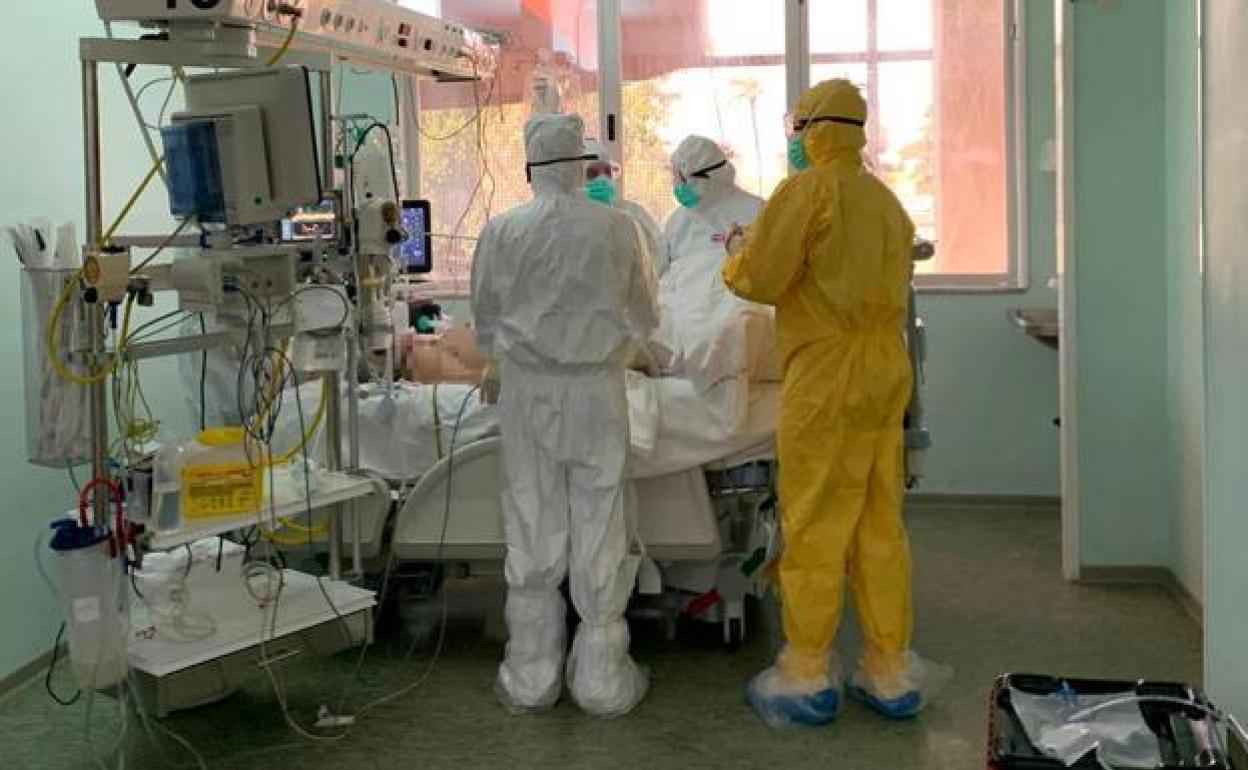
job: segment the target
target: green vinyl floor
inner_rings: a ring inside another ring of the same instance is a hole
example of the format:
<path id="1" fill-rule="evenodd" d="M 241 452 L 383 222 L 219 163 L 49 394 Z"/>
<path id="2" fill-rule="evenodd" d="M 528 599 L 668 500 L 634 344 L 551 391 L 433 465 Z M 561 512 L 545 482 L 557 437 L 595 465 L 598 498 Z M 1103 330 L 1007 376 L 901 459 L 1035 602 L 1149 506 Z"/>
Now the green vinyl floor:
<path id="1" fill-rule="evenodd" d="M 335 741 L 303 739 L 284 720 L 270 682 L 263 676 L 221 703 L 176 714 L 149 731 L 132 715 L 122 741 L 126 769 L 172 770 L 198 767 L 188 751 L 161 730 L 171 730 L 196 747 L 213 770 L 288 768 L 299 770 L 413 770 L 429 768 L 660 769 L 804 768 L 941 770 L 984 767 L 987 693 L 996 674 L 1011 671 L 1097 677 L 1200 681 L 1200 631 L 1164 589 L 1152 586 L 1076 586 L 1060 579 L 1058 519 L 1055 510 L 924 507 L 909 516 L 915 561 L 916 648 L 922 655 L 953 667 L 956 677 L 938 701 L 916 721 L 885 723 L 852 702 L 833 726 L 776 732 L 760 724 L 742 700 L 743 684 L 773 655 L 776 633 L 767 608 L 754 608 L 743 647 L 731 653 L 687 636 L 669 644 L 639 628 L 636 657 L 652 670 L 652 690 L 643 704 L 626 718 L 606 721 L 585 716 L 565 700 L 551 712 L 515 717 L 502 710 L 493 693 L 493 677 L 502 646 L 499 628 L 500 586 L 494 579 L 448 580 L 445 596 L 450 618 L 443 652 L 433 667 L 430 627 L 439 616 L 440 604 L 406 604 L 407 630 L 384 636 L 370 652 L 360 680 L 346 695 L 347 710 L 428 676 L 405 696 L 365 714 L 348 737 Z M 101 697 L 92 703 L 88 741 L 86 697 L 68 708 L 50 702 L 40 677 L 0 701 L 0 769 L 87 769 L 119 766 L 114 752 L 103 765 L 95 758 L 115 746 L 121 733 L 117 702 Z M 322 703 L 338 704 L 356 666 L 354 653 L 286 666 L 282 676 L 291 718 L 308 726 Z M 73 689 L 67 670 L 55 678 L 60 690 Z M 847 628 L 846 646 L 853 649 L 853 628 Z M 409 637 L 419 642 L 409 659 Z"/>

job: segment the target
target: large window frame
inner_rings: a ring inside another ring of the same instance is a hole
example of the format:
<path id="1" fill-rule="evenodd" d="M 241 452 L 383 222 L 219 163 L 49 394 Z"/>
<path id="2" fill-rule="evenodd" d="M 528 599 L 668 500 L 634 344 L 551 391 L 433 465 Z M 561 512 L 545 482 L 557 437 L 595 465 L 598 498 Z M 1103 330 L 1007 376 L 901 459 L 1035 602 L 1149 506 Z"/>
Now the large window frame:
<path id="1" fill-rule="evenodd" d="M 986 274 L 934 273 L 916 275 L 916 286 L 920 291 L 950 293 L 1019 292 L 1028 290 L 1027 183 L 1025 99 L 1026 95 L 1025 40 L 1024 28 L 1025 10 L 1020 0 L 995 0 L 1004 6 L 1005 126 L 1007 213 L 1007 258 L 1004 272 Z M 867 91 L 870 114 L 879 114 L 879 65 L 890 62 L 933 61 L 935 49 L 881 51 L 878 45 L 878 0 L 867 0 L 867 51 L 858 52 L 810 54 L 810 28 L 808 0 L 785 0 L 785 63 L 788 83 L 787 103 L 791 109 L 810 82 L 812 64 L 849 63 L 865 65 L 868 75 Z M 599 132 L 618 159 L 623 137 L 620 96 L 622 87 L 621 0 L 598 0 L 601 99 Z M 879 123 L 869 123 L 869 148 L 874 154 L 879 148 Z M 777 56 L 762 56 L 750 63 L 773 65 L 782 63 Z"/>
<path id="2" fill-rule="evenodd" d="M 1004 59 L 1006 182 L 1006 263 L 1004 271 L 987 274 L 953 273 L 923 273 L 916 275 L 916 286 L 921 292 L 946 293 L 991 293 L 1027 291 L 1029 282 L 1027 208 L 1028 170 L 1025 107 L 1026 91 L 1025 10 L 1023 0 L 988 0 L 1001 3 L 1004 9 L 1003 41 Z M 878 0 L 867 0 L 866 51 L 810 54 L 810 0 L 782 0 L 785 17 L 785 54 L 760 56 L 752 63 L 786 66 L 786 103 L 791 110 L 802 92 L 810 85 L 812 65 L 831 63 L 863 64 L 867 72 L 867 93 L 871 114 L 879 114 L 881 64 L 934 60 L 935 49 L 881 50 L 878 45 Z M 621 158 L 624 136 L 623 97 L 622 0 L 597 0 L 597 13 L 599 110 L 597 126 L 586 126 L 606 145 L 617 160 Z M 869 151 L 878 153 L 880 146 L 879 125 L 869 122 Z"/>

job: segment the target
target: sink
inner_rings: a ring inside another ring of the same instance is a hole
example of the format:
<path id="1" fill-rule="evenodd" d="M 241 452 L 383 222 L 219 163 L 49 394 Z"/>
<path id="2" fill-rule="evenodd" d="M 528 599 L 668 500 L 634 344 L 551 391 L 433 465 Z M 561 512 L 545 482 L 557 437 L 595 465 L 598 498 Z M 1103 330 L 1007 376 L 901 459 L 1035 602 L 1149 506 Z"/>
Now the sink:
<path id="1" fill-rule="evenodd" d="M 1058 310 L 1054 308 L 1016 308 L 1008 311 L 1009 319 L 1029 336 L 1045 345 L 1054 349 L 1058 349 L 1060 334 L 1060 320 Z"/>

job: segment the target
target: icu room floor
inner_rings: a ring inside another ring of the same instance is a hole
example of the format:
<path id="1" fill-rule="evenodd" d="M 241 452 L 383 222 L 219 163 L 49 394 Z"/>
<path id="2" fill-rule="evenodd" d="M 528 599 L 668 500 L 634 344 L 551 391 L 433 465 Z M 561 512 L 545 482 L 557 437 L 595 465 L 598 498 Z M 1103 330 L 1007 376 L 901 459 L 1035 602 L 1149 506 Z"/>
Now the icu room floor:
<path id="1" fill-rule="evenodd" d="M 743 682 L 771 658 L 771 633 L 756 622 L 745 647 L 734 654 L 689 645 L 639 651 L 638 658 L 652 668 L 651 695 L 633 715 L 609 722 L 586 717 L 566 702 L 547 714 L 512 718 L 496 703 L 491 684 L 501 645 L 482 636 L 481 622 L 455 616 L 441 661 L 426 684 L 395 705 L 372 711 L 346 741 L 301 743 L 285 726 L 264 678 L 222 703 L 172 717 L 166 724 L 196 745 L 214 770 L 402 768 L 713 768 L 940 768 L 983 768 L 987 693 L 995 674 L 1009 670 L 1100 677 L 1199 680 L 1200 630 L 1162 588 L 1147 586 L 1090 587 L 1069 585 L 1060 579 L 1058 521 L 1052 510 L 944 509 L 925 507 L 910 516 L 916 564 L 917 647 L 925 656 L 954 666 L 957 678 L 936 704 L 913 723 L 886 723 L 851 703 L 836 723 L 824 729 L 772 732 L 755 719 L 741 698 Z M 83 737 L 84 704 L 62 709 L 48 701 L 40 678 L 0 702 L 0 768 L 98 768 Z M 355 659 L 344 657 L 287 668 L 286 680 L 293 713 L 308 722 L 322 701 L 336 697 Z M 428 661 L 426 645 L 407 665 L 399 665 L 403 649 L 379 648 L 354 699 L 384 693 L 421 675 Z M 127 739 L 127 768 L 194 768 L 186 752 L 169 743 L 165 757 L 137 727 Z M 93 730 L 96 746 L 109 747 L 116 738 L 116 707 L 111 701 L 99 700 Z M 465 596 L 463 585 L 450 596 Z"/>

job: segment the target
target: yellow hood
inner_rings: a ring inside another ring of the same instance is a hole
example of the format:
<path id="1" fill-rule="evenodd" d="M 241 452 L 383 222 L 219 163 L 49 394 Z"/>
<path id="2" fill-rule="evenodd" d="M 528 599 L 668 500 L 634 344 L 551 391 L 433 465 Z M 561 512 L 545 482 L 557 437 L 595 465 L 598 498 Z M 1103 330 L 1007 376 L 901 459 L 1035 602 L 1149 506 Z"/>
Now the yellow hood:
<path id="1" fill-rule="evenodd" d="M 837 117 L 857 119 L 865 122 L 867 118 L 867 105 L 858 88 L 848 80 L 834 79 L 816 84 L 803 93 L 799 99 L 794 115 L 797 120 L 824 117 Z M 861 151 L 866 145 L 866 133 L 863 127 L 839 123 L 819 122 L 808 125 L 803 134 L 805 151 L 812 164 L 820 166 L 842 158 L 860 158 Z"/>

